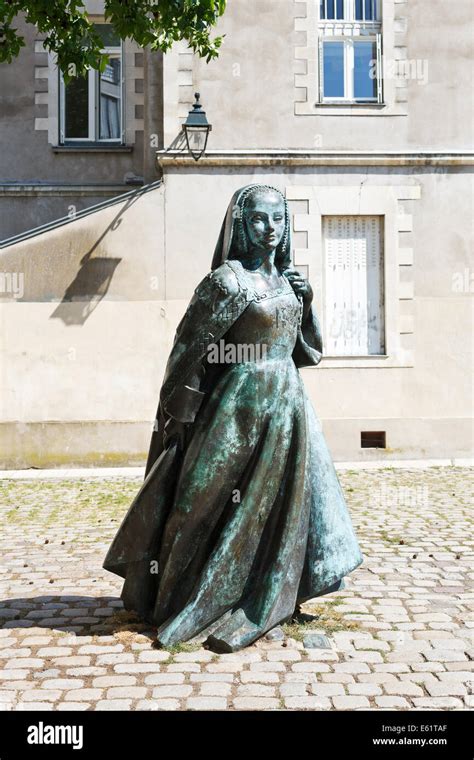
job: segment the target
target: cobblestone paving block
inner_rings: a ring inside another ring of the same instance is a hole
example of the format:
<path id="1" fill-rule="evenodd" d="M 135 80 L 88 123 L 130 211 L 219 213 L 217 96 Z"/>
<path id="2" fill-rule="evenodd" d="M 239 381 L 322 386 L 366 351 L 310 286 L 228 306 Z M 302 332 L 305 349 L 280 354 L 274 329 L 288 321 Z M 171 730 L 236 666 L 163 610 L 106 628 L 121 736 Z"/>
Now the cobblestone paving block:
<path id="1" fill-rule="evenodd" d="M 355 696 L 371 696 L 382 695 L 383 691 L 381 687 L 375 684 L 371 683 L 358 683 L 354 684 L 347 684 L 347 694 Z"/>
<path id="2" fill-rule="evenodd" d="M 275 697 L 276 695 L 277 687 L 261 684 L 252 683 L 248 684 L 242 684 L 237 686 L 236 691 L 236 696 L 241 697 Z M 282 684 L 279 689 L 284 689 L 285 684 Z"/>
<path id="3" fill-rule="evenodd" d="M 198 696 L 198 697 L 191 698 L 186 701 L 186 709 L 191 710 L 225 710 L 227 706 L 227 699 L 215 696 L 210 696 L 202 697 Z"/>
<path id="4" fill-rule="evenodd" d="M 231 682 L 231 683 L 235 681 L 235 675 L 232 673 L 209 673 L 206 672 L 202 673 L 191 673 L 189 680 L 196 683 L 203 682 Z"/>
<path id="5" fill-rule="evenodd" d="M 417 698 L 413 699 L 414 708 L 429 708 L 434 710 L 447 709 L 461 709 L 463 704 L 461 699 L 450 697 L 435 697 L 431 698 Z"/>
<path id="6" fill-rule="evenodd" d="M 202 682 L 198 696 L 209 696 L 216 697 L 223 696 L 227 697 L 227 696 L 231 695 L 232 689 L 231 684 L 222 682 Z"/>
<path id="7" fill-rule="evenodd" d="M 113 710 L 111 711 L 119 710 L 128 711 L 131 709 L 132 699 L 104 699 L 106 700 L 101 700 L 96 703 L 95 709 L 100 710 Z"/>
<path id="8" fill-rule="evenodd" d="M 181 708 L 181 704 L 180 700 L 176 699 L 168 698 L 170 699 L 162 698 L 156 699 L 150 699 L 142 700 L 138 701 L 136 710 L 152 710 L 179 711 Z"/>
<path id="9" fill-rule="evenodd" d="M 331 701 L 328 697 L 308 696 L 302 697 L 299 696 L 295 697 L 288 697 L 284 699 L 284 704 L 287 709 L 302 710 L 327 710 L 331 709 Z"/>
<path id="10" fill-rule="evenodd" d="M 307 686 L 304 682 L 282 683 L 279 688 L 279 692 L 282 697 L 299 696 L 306 696 L 308 693 Z M 260 686 L 259 688 L 268 688 L 270 694 L 275 693 L 275 689 L 270 687 L 264 687 Z M 248 690 L 249 686 L 248 684 L 247 687 L 239 687 L 242 689 L 247 688 Z"/>
<path id="11" fill-rule="evenodd" d="M 277 662 L 274 661 L 270 662 L 250 662 L 250 671 L 259 672 L 280 672 L 278 673 L 286 672 L 286 665 L 282 662 Z M 302 663 L 297 663 L 299 664 L 292 667 L 296 667 Z"/>
<path id="12" fill-rule="evenodd" d="M 362 696 L 351 696 L 337 696 L 333 697 L 332 701 L 336 709 L 351 709 L 364 708 L 368 709 L 370 705 L 369 701 L 366 697 Z"/>
<path id="13" fill-rule="evenodd" d="M 233 701 L 234 708 L 238 710 L 267 710 L 278 709 L 280 705 L 279 699 L 264 697 L 236 697 Z"/>
<path id="14" fill-rule="evenodd" d="M 374 701 L 377 706 L 381 708 L 390 709 L 399 709 L 406 710 L 410 708 L 410 704 L 405 698 L 393 696 L 376 696 Z"/>

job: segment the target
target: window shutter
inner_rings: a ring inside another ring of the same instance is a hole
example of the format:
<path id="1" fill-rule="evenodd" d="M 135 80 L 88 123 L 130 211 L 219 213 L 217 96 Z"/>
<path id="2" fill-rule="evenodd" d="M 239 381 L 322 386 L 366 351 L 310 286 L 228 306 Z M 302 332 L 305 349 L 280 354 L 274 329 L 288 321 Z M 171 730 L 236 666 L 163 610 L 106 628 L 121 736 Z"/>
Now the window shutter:
<path id="1" fill-rule="evenodd" d="M 327 355 L 345 355 L 352 354 L 352 338 L 347 328 L 347 323 L 350 316 L 351 296 L 351 282 L 349 270 L 349 262 L 351 250 L 351 243 L 347 227 L 350 222 L 350 217 L 325 217 L 324 222 L 324 229 L 326 260 L 325 273 L 325 297 L 326 351 Z"/>
<path id="2" fill-rule="evenodd" d="M 381 354 L 385 353 L 384 324 L 384 299 L 383 276 L 383 221 L 381 217 L 366 217 L 367 269 L 367 323 L 368 331 L 367 338 L 368 354 Z"/>
<path id="3" fill-rule="evenodd" d="M 378 103 L 383 103 L 383 78 L 382 55 L 382 36 L 379 32 L 376 36 L 376 40 L 377 62 L 376 66 L 377 78 L 377 99 Z"/>
<path id="4" fill-rule="evenodd" d="M 126 143 L 126 127 L 125 118 L 126 110 L 125 106 L 126 92 L 126 62 L 124 41 L 122 40 L 120 44 L 120 61 L 121 83 L 121 90 L 120 94 L 121 100 L 121 141 L 124 146 Z"/>
<path id="5" fill-rule="evenodd" d="M 322 103 L 324 98 L 324 81 L 323 58 L 323 40 L 321 36 L 318 39 L 318 50 L 319 66 L 318 70 L 319 82 L 319 102 Z"/>
<path id="6" fill-rule="evenodd" d="M 382 281 L 381 276 L 381 233 L 379 217 L 358 216 L 343 216 L 339 217 L 324 217 L 323 222 L 325 257 L 325 296 L 326 354 L 335 356 L 379 354 L 383 352 L 383 300 L 381 296 Z"/>
<path id="7" fill-rule="evenodd" d="M 58 120 L 59 130 L 59 140 L 60 144 L 64 144 L 64 83 L 62 74 L 59 68 L 58 70 L 58 89 L 59 97 L 58 101 L 59 107 L 59 116 Z"/>

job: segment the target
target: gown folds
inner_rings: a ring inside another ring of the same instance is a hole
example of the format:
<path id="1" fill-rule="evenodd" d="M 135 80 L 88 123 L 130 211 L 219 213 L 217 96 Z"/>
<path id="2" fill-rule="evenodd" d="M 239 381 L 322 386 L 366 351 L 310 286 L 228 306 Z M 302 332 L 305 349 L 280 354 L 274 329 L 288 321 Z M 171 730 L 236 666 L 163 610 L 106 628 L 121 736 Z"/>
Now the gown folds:
<path id="1" fill-rule="evenodd" d="M 317 365 L 323 356 L 319 322 L 313 308 L 302 324 L 302 306 L 284 273 L 288 250 L 280 251 L 280 285 L 264 293 L 255 292 L 252 279 L 238 258 L 231 258 L 234 220 L 227 213 L 210 273 L 199 285 L 178 328 L 167 366 L 144 481 L 124 519 L 102 565 L 125 579 L 121 595 L 125 606 L 157 627 L 157 641 L 164 647 L 199 637 L 216 651 L 235 651 L 249 645 L 277 625 L 291 618 L 299 603 L 344 588 L 344 576 L 364 562 L 344 497 L 319 421 L 296 367 Z M 187 424 L 185 447 L 181 448 L 175 438 L 163 446 L 163 426 L 170 416 Z M 218 348 L 217 361 L 210 362 L 209 344 Z M 235 208 L 242 191 L 237 191 L 229 208 Z"/>

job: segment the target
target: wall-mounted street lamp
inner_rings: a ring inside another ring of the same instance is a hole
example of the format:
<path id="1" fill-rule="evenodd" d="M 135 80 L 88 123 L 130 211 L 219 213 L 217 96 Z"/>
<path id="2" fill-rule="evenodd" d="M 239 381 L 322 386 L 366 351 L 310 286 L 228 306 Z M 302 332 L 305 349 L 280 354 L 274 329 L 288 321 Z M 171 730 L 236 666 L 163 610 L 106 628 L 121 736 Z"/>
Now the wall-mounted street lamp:
<path id="1" fill-rule="evenodd" d="M 200 97 L 200 93 L 195 93 L 196 102 L 193 104 L 193 108 L 189 111 L 188 116 L 182 127 L 186 140 L 188 151 L 197 162 L 204 153 L 206 149 L 209 133 L 212 129 L 212 125 L 207 121 L 206 114 L 199 101 Z"/>

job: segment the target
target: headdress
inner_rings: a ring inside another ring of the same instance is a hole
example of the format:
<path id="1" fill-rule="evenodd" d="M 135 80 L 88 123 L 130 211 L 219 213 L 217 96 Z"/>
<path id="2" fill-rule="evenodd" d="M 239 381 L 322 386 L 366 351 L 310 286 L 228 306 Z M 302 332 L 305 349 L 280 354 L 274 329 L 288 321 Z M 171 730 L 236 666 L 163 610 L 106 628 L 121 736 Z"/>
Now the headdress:
<path id="1" fill-rule="evenodd" d="M 244 259 L 248 254 L 248 236 L 244 224 L 244 212 L 246 203 L 251 195 L 263 190 L 271 190 L 282 197 L 285 210 L 285 226 L 283 236 L 276 249 L 275 264 L 281 273 L 291 265 L 291 235 L 290 218 L 287 200 L 281 191 L 269 185 L 261 184 L 250 184 L 239 189 L 233 194 L 223 221 L 213 257 L 211 268 L 213 271 L 228 259 Z"/>

